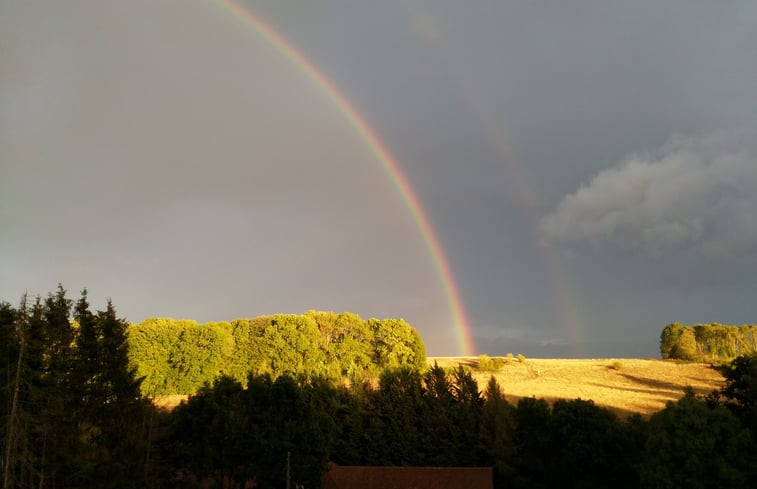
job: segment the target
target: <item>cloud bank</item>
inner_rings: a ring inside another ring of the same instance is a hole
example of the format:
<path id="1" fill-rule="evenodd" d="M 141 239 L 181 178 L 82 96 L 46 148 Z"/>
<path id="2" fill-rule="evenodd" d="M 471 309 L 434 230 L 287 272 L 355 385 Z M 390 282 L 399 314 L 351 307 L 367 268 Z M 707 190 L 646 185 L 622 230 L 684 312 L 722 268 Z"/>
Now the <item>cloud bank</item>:
<path id="1" fill-rule="evenodd" d="M 641 249 L 655 254 L 685 248 L 716 255 L 742 251 L 757 246 L 757 133 L 752 130 L 738 130 L 691 138 L 674 138 L 653 155 L 633 155 L 618 166 L 602 171 L 575 192 L 563 198 L 554 212 L 544 217 L 540 223 L 543 236 L 547 241 L 609 243 Z"/>

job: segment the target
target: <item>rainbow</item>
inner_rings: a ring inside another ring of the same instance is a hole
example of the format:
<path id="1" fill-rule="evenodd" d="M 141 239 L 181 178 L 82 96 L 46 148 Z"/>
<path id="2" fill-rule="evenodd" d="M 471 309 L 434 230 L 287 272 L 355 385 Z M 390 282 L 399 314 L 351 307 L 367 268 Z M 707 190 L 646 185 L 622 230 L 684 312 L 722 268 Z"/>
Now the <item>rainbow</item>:
<path id="1" fill-rule="evenodd" d="M 250 27 L 268 43 L 286 58 L 312 82 L 334 105 L 343 115 L 372 152 L 398 190 L 417 225 L 430 253 L 443 288 L 453 319 L 461 354 L 465 356 L 475 355 L 476 349 L 471 327 L 466 314 L 462 299 L 449 264 L 440 241 L 415 191 L 397 161 L 375 131 L 350 101 L 325 74 L 321 71 L 299 50 L 251 9 L 234 0 L 217 0 L 217 3 Z"/>
<path id="2" fill-rule="evenodd" d="M 523 173 L 521 166 L 512 157 L 508 143 L 490 108 L 492 104 L 488 103 L 476 87 L 475 80 L 458 63 L 456 58 L 448 55 L 449 51 L 444 47 L 444 35 L 434 35 L 425 39 L 430 50 L 447 70 L 447 75 L 471 110 L 471 114 L 477 119 L 483 135 L 487 138 L 502 164 L 502 180 L 508 182 L 514 191 L 514 196 L 524 213 L 528 227 L 529 236 L 541 258 L 540 266 L 547 278 L 546 285 L 552 297 L 550 302 L 556 323 L 561 333 L 567 337 L 558 339 L 567 341 L 572 347 L 572 354 L 576 357 L 583 357 L 582 345 L 581 313 L 576 306 L 579 302 L 575 300 L 566 281 L 558 259 L 552 247 L 544 242 L 539 226 L 540 219 L 538 201 L 536 194 Z M 406 15 L 410 18 L 428 18 L 430 13 L 423 10 L 415 2 L 405 2 Z"/>

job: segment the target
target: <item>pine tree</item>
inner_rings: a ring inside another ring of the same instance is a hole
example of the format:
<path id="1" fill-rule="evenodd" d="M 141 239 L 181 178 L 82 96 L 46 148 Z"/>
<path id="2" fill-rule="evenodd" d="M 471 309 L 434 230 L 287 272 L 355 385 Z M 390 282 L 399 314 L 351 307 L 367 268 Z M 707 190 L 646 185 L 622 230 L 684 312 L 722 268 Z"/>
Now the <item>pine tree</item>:
<path id="1" fill-rule="evenodd" d="M 485 401 L 482 411 L 482 415 L 480 435 L 480 447 L 485 463 L 493 467 L 497 487 L 505 487 L 506 481 L 511 480 L 514 474 L 513 462 L 515 451 L 515 445 L 514 441 L 515 427 L 514 408 L 508 402 L 494 376 L 492 376 L 487 385 L 485 393 Z"/>
<path id="2" fill-rule="evenodd" d="M 71 414 L 69 410 L 74 336 L 74 330 L 70 321 L 71 301 L 66 298 L 66 292 L 60 284 L 55 294 L 50 294 L 44 302 L 42 327 L 43 333 L 43 357 L 40 396 L 36 402 L 40 409 L 40 420 L 42 424 L 42 438 L 40 442 L 40 487 L 51 486 L 62 485 L 71 472 L 77 471 L 72 457 L 77 443 L 75 426 L 71 421 Z"/>
<path id="3" fill-rule="evenodd" d="M 140 380 L 135 378 L 135 369 L 129 365 L 126 338 L 127 322 L 118 318 L 112 303 L 108 300 L 107 309 L 94 314 L 90 311 L 85 290 L 75 307 L 75 317 L 79 325 L 74 374 L 76 395 L 71 409 L 76 415 L 79 438 L 86 441 L 79 456 L 79 461 L 83 470 L 83 479 L 79 485 L 96 487 L 107 479 L 112 487 L 139 487 L 140 479 L 134 475 L 144 473 L 145 450 L 143 427 L 149 409 L 140 395 Z"/>
<path id="4" fill-rule="evenodd" d="M 3 487 L 10 487 L 13 481 L 12 477 L 15 464 L 14 455 L 16 451 L 16 444 L 18 425 L 18 398 L 20 386 L 20 372 L 24 346 L 18 333 L 17 326 L 18 312 L 9 304 L 3 301 L 0 305 L 0 408 L 0 445 L 2 449 Z"/>
<path id="5" fill-rule="evenodd" d="M 68 317 L 68 305 L 65 300 L 65 293 L 60 287 L 58 293 L 51 295 L 44 302 L 39 298 L 29 307 L 25 295 L 18 309 L 12 312 L 8 306 L 3 306 L 3 337 L 11 342 L 5 348 L 5 352 L 10 355 L 5 362 L 6 367 L 13 366 L 4 376 L 9 381 L 5 390 L 7 398 L 4 439 L 3 476 L 4 487 L 57 487 L 69 459 L 70 423 L 66 422 L 64 404 L 66 380 L 68 369 L 66 362 L 72 339 Z"/>
<path id="6" fill-rule="evenodd" d="M 2 426 L 2 488 L 102 487 L 105 482 L 110 487 L 143 487 L 143 480 L 134 476 L 143 473 L 144 457 L 142 429 L 147 411 L 145 401 L 140 398 L 139 385 L 128 362 L 126 347 L 125 321 L 118 319 L 110 302 L 106 311 L 92 314 L 84 292 L 74 308 L 76 324 L 70 322 L 72 302 L 66 298 L 66 291 L 61 286 L 44 300 L 39 297 L 29 306 L 25 296 L 17 310 L 5 303 L 0 303 L 0 391 Z"/>

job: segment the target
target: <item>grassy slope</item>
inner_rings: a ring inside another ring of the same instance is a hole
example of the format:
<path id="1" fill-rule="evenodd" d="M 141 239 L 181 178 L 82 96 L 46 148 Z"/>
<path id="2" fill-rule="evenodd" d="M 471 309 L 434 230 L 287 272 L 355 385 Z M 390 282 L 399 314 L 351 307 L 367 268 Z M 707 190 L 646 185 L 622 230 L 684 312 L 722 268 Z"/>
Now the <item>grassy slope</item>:
<path id="1" fill-rule="evenodd" d="M 591 399 L 598 405 L 608 408 L 622 416 L 634 413 L 649 415 L 664 408 L 666 401 L 676 400 L 683 396 L 684 388 L 690 386 L 699 394 L 705 394 L 723 386 L 723 377 L 719 372 L 706 364 L 677 363 L 672 361 L 632 359 L 527 359 L 523 364 L 514 359 L 494 374 L 509 401 L 516 402 L 520 398 L 533 396 L 551 401 L 558 399 Z M 463 365 L 471 367 L 482 390 L 492 374 L 476 371 L 478 359 L 474 357 L 433 357 L 428 359 L 431 366 L 435 362 L 444 367 Z"/>

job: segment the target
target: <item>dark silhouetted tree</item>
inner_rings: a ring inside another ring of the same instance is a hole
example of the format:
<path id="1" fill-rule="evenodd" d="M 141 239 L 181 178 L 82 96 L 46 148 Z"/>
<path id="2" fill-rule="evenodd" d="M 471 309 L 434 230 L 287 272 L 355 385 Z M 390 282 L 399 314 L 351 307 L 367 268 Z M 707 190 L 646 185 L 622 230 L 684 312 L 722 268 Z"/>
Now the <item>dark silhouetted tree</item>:
<path id="1" fill-rule="evenodd" d="M 752 487 L 753 480 L 748 479 L 754 463 L 754 442 L 748 430 L 744 429 L 738 419 L 725 407 L 711 404 L 696 398 L 690 390 L 686 396 L 677 402 L 669 402 L 664 410 L 653 415 L 650 421 L 650 435 L 645 446 L 640 470 L 641 486 L 652 489 L 678 487 L 701 489 L 716 487 L 741 488 Z"/>
<path id="2" fill-rule="evenodd" d="M 480 448 L 483 463 L 493 467 L 495 487 L 506 487 L 514 477 L 515 437 L 515 418 L 514 407 L 509 404 L 494 376 L 492 376 L 487 385 L 484 395 L 485 400 L 483 405 L 479 439 Z"/>

